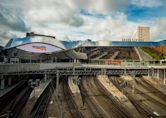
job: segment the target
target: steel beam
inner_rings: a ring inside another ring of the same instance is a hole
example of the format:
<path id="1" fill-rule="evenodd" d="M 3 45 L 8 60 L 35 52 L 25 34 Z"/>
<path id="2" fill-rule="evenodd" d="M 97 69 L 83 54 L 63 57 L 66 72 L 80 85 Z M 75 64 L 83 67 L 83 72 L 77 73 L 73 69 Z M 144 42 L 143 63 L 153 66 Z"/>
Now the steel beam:
<path id="1" fill-rule="evenodd" d="M 0 89 L 4 89 L 5 87 L 5 80 L 3 75 L 0 76 L 1 77 L 0 80 Z"/>
<path id="2" fill-rule="evenodd" d="M 59 83 L 59 70 L 57 68 L 56 73 L 56 92 L 58 96 Z"/>

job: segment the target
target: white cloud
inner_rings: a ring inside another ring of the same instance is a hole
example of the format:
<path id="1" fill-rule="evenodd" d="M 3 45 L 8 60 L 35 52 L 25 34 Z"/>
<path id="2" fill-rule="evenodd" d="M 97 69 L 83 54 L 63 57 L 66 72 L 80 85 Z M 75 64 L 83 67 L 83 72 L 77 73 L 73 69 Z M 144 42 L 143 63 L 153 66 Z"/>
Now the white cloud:
<path id="1" fill-rule="evenodd" d="M 10 8 L 11 9 L 5 8 L 6 7 L 0 5 L 0 24 L 1 28 L 6 30 L 9 29 L 21 31 L 28 31 L 29 29 L 27 22 L 23 19 L 21 14 L 20 11 L 14 10 L 16 9 Z"/>
<path id="2" fill-rule="evenodd" d="M 7 0 L 2 3 L 0 3 L 0 5 L 6 8 L 10 9 L 21 12 L 22 13 L 18 15 L 20 16 L 21 14 L 22 19 L 24 19 L 32 25 L 32 26 L 37 25 L 41 25 L 44 23 L 52 22 L 57 23 L 62 23 L 73 24 L 74 21 L 79 23 L 81 24 L 83 23 L 80 18 L 76 17 L 75 15 L 79 16 L 78 15 L 79 11 L 81 8 L 84 8 L 89 11 L 93 11 L 101 13 L 109 14 L 114 12 L 119 9 L 124 7 L 125 4 L 127 4 L 127 2 L 123 0 L 113 1 L 115 0 L 93 0 L 89 1 L 85 0 L 65 0 L 61 1 L 57 0 L 16 0 L 10 1 L 12 0 Z M 11 13 L 13 14 L 17 16 L 18 16 L 17 12 L 15 13 Z M 18 3 L 20 4 L 15 4 Z M 128 1 L 130 0 L 126 0 Z"/>
<path id="3" fill-rule="evenodd" d="M 93 11 L 106 14 L 111 14 L 118 11 L 122 10 L 124 7 L 124 6 L 128 4 L 130 0 L 92 0 L 86 5 L 86 9 L 90 11 Z"/>
<path id="4" fill-rule="evenodd" d="M 160 19 L 157 19 L 149 24 L 152 24 L 150 25 L 154 27 L 151 28 L 151 34 L 152 40 L 159 40 L 166 39 L 166 17 L 164 17 Z"/>
<path id="5" fill-rule="evenodd" d="M 0 27 L 3 32 L 9 32 L 18 36 L 24 36 L 21 34 L 30 30 L 39 33 L 50 35 L 55 35 L 59 40 L 63 40 L 67 38 L 67 37 L 73 40 L 84 40 L 88 39 L 101 40 L 105 39 L 106 40 L 120 40 L 125 37 L 131 37 L 133 33 L 138 25 L 144 25 L 151 26 L 152 32 L 152 39 L 160 38 L 163 36 L 165 28 L 164 29 L 166 22 L 163 20 L 158 20 L 151 22 L 143 21 L 140 23 L 128 21 L 127 16 L 123 12 L 124 7 L 129 4 L 133 4 L 142 7 L 156 7 L 161 5 L 160 0 L 100 0 L 60 0 L 62 1 L 56 0 L 6 0 L 0 3 Z M 101 19 L 94 16 L 90 17 L 91 16 L 79 15 L 80 9 L 84 9 L 91 12 L 102 14 L 106 15 L 106 18 Z M 10 39 L 14 35 L 10 35 L 0 32 L 1 37 L 6 37 Z M 6 39 L 5 41 L 0 40 L 0 44 L 6 43 Z"/>
<path id="6" fill-rule="evenodd" d="M 131 3 L 138 6 L 143 7 L 150 7 L 150 8 L 154 7 L 158 7 L 162 5 L 162 4 L 161 0 L 132 0 L 132 2 Z"/>
<path id="7" fill-rule="evenodd" d="M 63 2 L 62 2 L 58 0 L 17 0 L 9 1 L 11 0 L 7 0 L 3 2 L 5 3 L 0 3 L 0 5 L 8 10 L 8 12 L 10 12 L 14 9 L 16 12 L 11 14 L 17 16 L 21 16 L 21 18 L 29 23 L 32 27 L 35 26 L 40 26 L 49 22 L 56 23 L 63 23 L 70 24 L 71 22 L 72 26 L 74 23 L 72 22 L 79 22 L 75 24 L 77 24 L 76 27 L 78 24 L 78 23 L 82 23 L 80 19 L 75 17 L 74 15 L 79 13 L 79 11 L 81 3 L 76 1 L 77 0 L 63 0 Z M 20 4 L 15 4 L 18 3 Z M 17 14 L 20 13 L 22 14 Z M 1 11 L 1 7 L 0 9 Z M 6 14 L 5 12 L 4 14 Z"/>
<path id="8" fill-rule="evenodd" d="M 5 46 L 5 45 L 9 40 L 10 38 L 16 36 L 12 34 L 12 33 L 1 30 L 0 31 L 0 44 L 1 46 Z"/>
<path id="9" fill-rule="evenodd" d="M 136 30 L 136 27 L 140 24 L 136 23 L 127 21 L 126 15 L 122 13 L 118 13 L 116 17 L 107 16 L 106 19 L 98 19 L 91 17 L 83 17 L 87 20 L 84 21 L 87 21 L 85 26 L 83 26 L 83 28 L 85 31 L 92 32 L 94 40 L 120 40 L 123 39 L 121 38 L 132 37 L 132 33 Z"/>

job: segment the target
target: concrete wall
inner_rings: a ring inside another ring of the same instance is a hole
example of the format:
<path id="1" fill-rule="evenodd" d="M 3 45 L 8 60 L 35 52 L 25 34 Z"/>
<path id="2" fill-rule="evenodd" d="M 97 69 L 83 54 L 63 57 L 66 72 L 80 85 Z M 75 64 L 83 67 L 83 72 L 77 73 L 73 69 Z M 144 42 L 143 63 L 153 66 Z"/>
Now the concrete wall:
<path id="1" fill-rule="evenodd" d="M 24 71 L 39 70 L 40 68 L 40 64 L 1 64 L 0 67 L 0 73 L 11 72 L 19 72 L 17 71 L 21 72 L 19 71 Z"/>

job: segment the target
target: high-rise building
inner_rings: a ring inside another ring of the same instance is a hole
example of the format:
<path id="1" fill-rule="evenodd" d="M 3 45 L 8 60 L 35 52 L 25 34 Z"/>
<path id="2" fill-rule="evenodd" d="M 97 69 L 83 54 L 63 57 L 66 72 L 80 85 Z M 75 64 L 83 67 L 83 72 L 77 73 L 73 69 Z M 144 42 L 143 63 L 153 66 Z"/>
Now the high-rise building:
<path id="1" fill-rule="evenodd" d="M 137 30 L 134 32 L 130 38 L 122 38 L 122 41 L 150 41 L 150 28 L 148 27 L 142 26 L 138 26 Z"/>
<path id="2" fill-rule="evenodd" d="M 139 26 L 137 30 L 137 37 L 139 41 L 150 41 L 150 28 L 148 27 Z"/>

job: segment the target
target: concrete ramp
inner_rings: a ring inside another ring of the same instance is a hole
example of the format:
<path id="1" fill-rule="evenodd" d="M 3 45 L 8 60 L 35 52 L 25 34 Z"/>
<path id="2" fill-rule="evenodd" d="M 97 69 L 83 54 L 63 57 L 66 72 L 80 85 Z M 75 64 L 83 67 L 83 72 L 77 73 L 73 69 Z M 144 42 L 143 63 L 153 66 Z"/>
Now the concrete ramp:
<path id="1" fill-rule="evenodd" d="M 138 56 L 140 61 L 143 61 L 143 59 L 139 51 L 135 46 L 134 49 Z"/>
<path id="2" fill-rule="evenodd" d="M 69 76 L 68 79 L 68 85 L 70 89 L 72 95 L 74 99 L 74 100 L 79 108 L 81 108 L 83 105 L 82 97 L 81 96 L 80 90 L 77 84 L 78 76 Z"/>

